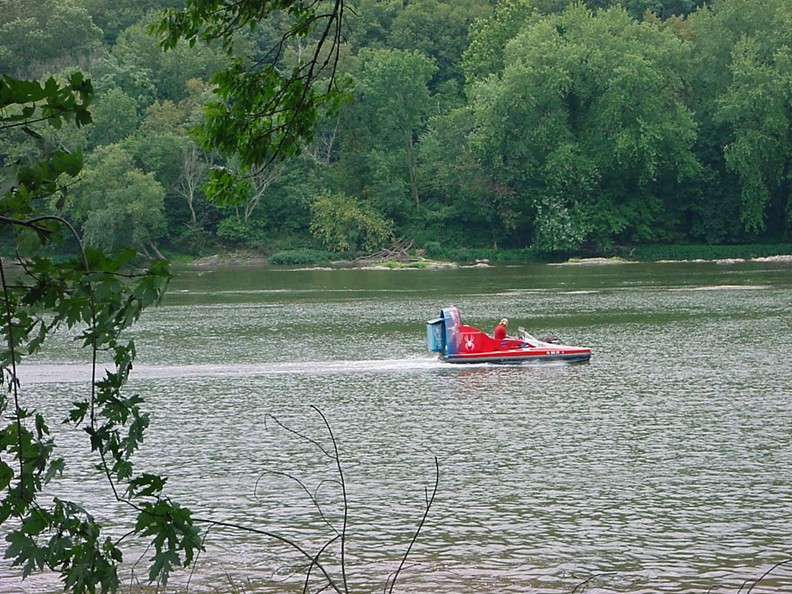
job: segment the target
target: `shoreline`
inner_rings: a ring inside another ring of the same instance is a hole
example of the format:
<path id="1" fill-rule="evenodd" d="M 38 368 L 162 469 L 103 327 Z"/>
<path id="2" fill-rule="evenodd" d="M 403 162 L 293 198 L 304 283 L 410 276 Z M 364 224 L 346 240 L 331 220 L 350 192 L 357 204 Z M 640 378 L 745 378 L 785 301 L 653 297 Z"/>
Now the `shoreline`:
<path id="1" fill-rule="evenodd" d="M 786 255 L 769 256 L 761 257 L 735 258 L 721 258 L 705 259 L 701 258 L 693 259 L 663 259 L 650 261 L 638 260 L 629 260 L 617 258 L 600 258 L 576 259 L 561 263 L 549 263 L 549 265 L 561 266 L 572 265 L 596 265 L 648 263 L 663 264 L 668 263 L 672 264 L 679 263 L 710 263 L 727 264 L 749 262 L 792 262 L 792 254 Z"/>
<path id="2" fill-rule="evenodd" d="M 432 270 L 456 268 L 484 268 L 534 263 L 539 264 L 543 263 L 550 266 L 590 266 L 623 265 L 646 263 L 664 264 L 697 263 L 735 264 L 749 262 L 792 263 L 792 253 L 772 256 L 725 258 L 662 259 L 654 260 L 631 260 L 619 257 L 572 258 L 564 262 L 555 262 L 491 263 L 487 258 L 468 263 L 425 259 L 408 262 L 369 262 L 364 265 L 349 261 L 319 262 L 290 266 L 283 266 L 284 269 L 315 270 Z M 193 268 L 252 266 L 273 266 L 266 257 L 248 252 L 238 252 L 226 254 L 217 254 L 174 265 Z"/>

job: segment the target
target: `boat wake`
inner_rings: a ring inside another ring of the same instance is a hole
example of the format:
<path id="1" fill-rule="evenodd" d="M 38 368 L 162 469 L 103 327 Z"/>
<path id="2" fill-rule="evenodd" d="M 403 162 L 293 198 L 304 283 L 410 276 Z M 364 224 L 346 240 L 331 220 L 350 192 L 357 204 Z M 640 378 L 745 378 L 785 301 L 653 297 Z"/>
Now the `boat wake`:
<path id="1" fill-rule="evenodd" d="M 163 366 L 145 365 L 135 365 L 130 377 L 130 381 L 154 379 L 183 378 L 200 378 L 245 377 L 283 375 L 319 375 L 369 373 L 388 373 L 411 372 L 436 369 L 447 366 L 435 357 L 423 357 L 396 359 L 315 361 L 311 362 L 279 362 L 259 364 L 236 364 L 224 365 L 206 364 Z M 18 367 L 18 375 L 22 385 L 91 382 L 91 369 L 89 365 L 69 364 L 29 364 Z M 96 375 L 100 377 L 104 375 L 104 369 L 100 369 Z"/>

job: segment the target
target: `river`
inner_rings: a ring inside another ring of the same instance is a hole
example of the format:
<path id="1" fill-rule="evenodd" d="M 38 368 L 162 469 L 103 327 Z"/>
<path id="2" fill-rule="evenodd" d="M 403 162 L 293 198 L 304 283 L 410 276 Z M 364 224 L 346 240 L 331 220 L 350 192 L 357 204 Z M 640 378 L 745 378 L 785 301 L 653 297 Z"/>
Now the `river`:
<path id="1" fill-rule="evenodd" d="M 346 578 L 351 592 L 383 592 L 421 521 L 439 469 L 438 492 L 393 591 L 418 594 L 593 593 L 792 592 L 792 262 L 686 263 L 474 267 L 440 270 L 278 270 L 259 268 L 178 269 L 163 306 L 148 311 L 132 331 L 139 355 L 129 388 L 145 397 L 153 422 L 136 463 L 140 469 L 169 475 L 167 492 L 200 516 L 275 532 L 316 552 L 333 535 L 309 496 L 315 494 L 329 524 L 340 526 L 344 509 L 333 460 L 324 453 L 333 448 L 322 414 L 335 438 L 347 494 Z M 466 323 L 490 331 L 503 316 L 538 336 L 552 335 L 593 350 L 590 364 L 508 366 L 443 364 L 425 349 L 425 321 L 453 303 Z M 194 570 L 177 572 L 165 592 L 246 593 L 302 592 L 302 575 L 294 554 L 269 537 L 214 527 Z M 65 335 L 21 372 L 24 398 L 60 420 L 88 378 L 84 355 L 74 353 Z M 112 534 L 124 534 L 127 517 L 84 459 L 70 462 L 54 492 L 77 499 L 106 521 Z M 60 590 L 54 576 L 33 576 L 21 584 L 4 562 L 0 569 L 0 592 L 52 594 Z M 124 571 L 127 589 L 146 573 L 134 544 Z M 60 425 L 56 430 L 62 456 L 74 450 L 83 433 Z M 336 555 L 326 563 L 340 583 Z"/>

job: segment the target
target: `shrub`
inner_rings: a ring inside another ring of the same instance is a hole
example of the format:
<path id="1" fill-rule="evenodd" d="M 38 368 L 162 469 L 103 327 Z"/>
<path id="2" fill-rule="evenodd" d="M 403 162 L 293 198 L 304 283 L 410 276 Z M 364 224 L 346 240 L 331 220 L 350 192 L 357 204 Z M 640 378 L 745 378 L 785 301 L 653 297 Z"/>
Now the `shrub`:
<path id="1" fill-rule="evenodd" d="M 285 250 L 279 251 L 269 256 L 269 262 L 274 265 L 301 265 L 328 262 L 339 256 L 331 252 L 307 249 L 298 249 L 296 250 Z"/>
<path id="2" fill-rule="evenodd" d="M 312 206 L 313 219 L 310 227 L 312 234 L 329 249 L 340 252 L 376 249 L 393 240 L 393 223 L 385 218 L 368 204 L 344 194 L 328 194 L 317 196 Z"/>

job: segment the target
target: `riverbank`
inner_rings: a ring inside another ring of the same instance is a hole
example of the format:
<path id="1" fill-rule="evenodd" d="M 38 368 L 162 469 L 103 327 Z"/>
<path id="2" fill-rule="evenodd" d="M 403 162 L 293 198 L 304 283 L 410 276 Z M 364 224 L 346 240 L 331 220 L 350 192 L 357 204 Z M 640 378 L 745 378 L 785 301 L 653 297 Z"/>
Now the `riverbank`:
<path id="1" fill-rule="evenodd" d="M 630 260 L 651 262 L 674 261 L 697 261 L 756 260 L 762 258 L 788 257 L 792 252 L 792 244 L 743 244 L 741 245 L 653 245 L 637 246 L 630 248 L 620 248 L 614 255 Z"/>
<path id="2" fill-rule="evenodd" d="M 416 269 L 515 264 L 542 263 L 557 265 L 607 265 L 640 262 L 683 262 L 712 261 L 724 263 L 751 261 L 785 262 L 792 261 L 792 244 L 752 244 L 748 245 L 722 245 L 637 246 L 630 248 L 620 248 L 606 254 L 571 254 L 555 258 L 539 257 L 529 249 L 513 250 L 472 249 L 465 248 L 438 251 L 416 250 L 408 257 L 396 260 L 367 258 L 358 254 L 340 254 L 315 250 L 297 250 L 283 251 L 268 255 L 248 250 L 222 252 L 195 259 L 173 258 L 176 263 L 192 267 L 237 266 L 318 266 L 330 268 L 361 268 Z"/>

